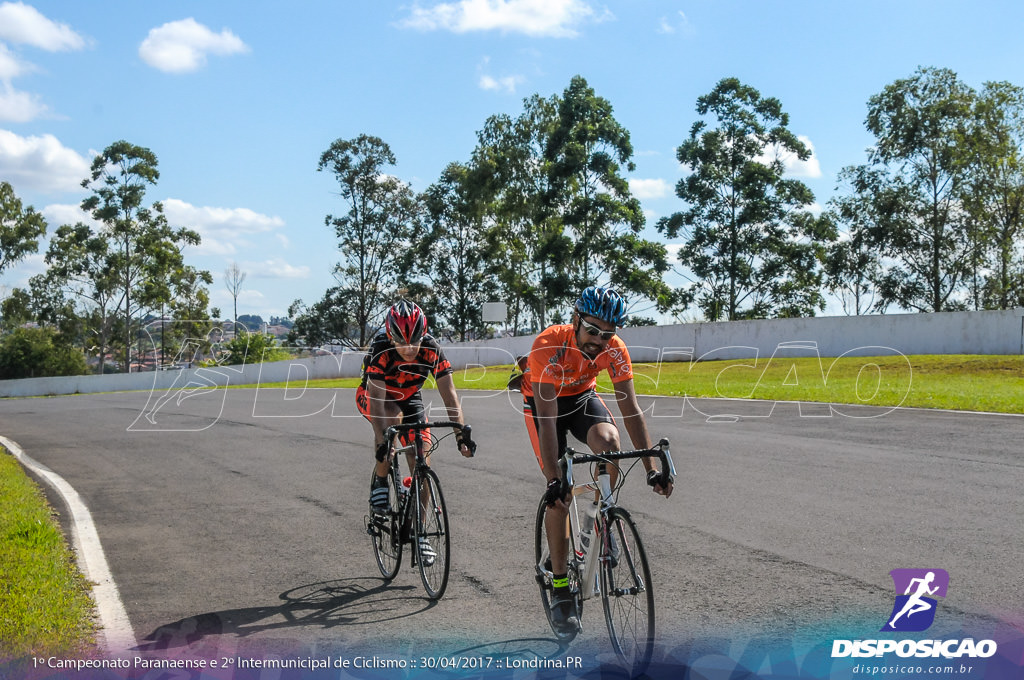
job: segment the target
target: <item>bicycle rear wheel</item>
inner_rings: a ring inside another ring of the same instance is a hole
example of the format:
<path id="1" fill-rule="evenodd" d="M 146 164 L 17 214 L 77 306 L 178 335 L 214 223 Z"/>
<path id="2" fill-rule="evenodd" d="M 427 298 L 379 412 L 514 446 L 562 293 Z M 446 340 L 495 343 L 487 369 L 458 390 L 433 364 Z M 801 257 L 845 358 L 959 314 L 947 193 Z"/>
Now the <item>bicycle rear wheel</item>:
<path id="1" fill-rule="evenodd" d="M 417 478 L 414 510 L 419 510 L 416 514 L 416 533 L 414 544 L 419 571 L 423 585 L 430 599 L 439 599 L 443 594 L 448 583 L 450 563 L 450 539 L 448 515 L 444 499 L 436 473 L 428 467 L 417 473 Z"/>
<path id="2" fill-rule="evenodd" d="M 401 564 L 403 545 L 401 537 L 401 517 L 399 517 L 399 508 L 398 497 L 393 478 L 389 474 L 388 495 L 388 504 L 389 508 L 386 514 L 378 515 L 371 513 L 367 521 L 367 532 L 371 538 L 375 559 L 381 574 L 388 581 L 392 580 L 397 574 Z"/>
<path id="3" fill-rule="evenodd" d="M 653 651 L 655 632 L 655 617 L 654 594 L 647 556 L 635 524 L 627 511 L 617 507 L 611 509 L 601 521 L 600 589 L 609 633 L 614 650 L 622 663 L 635 675 L 643 673 L 649 665 Z"/>
<path id="4" fill-rule="evenodd" d="M 539 587 L 543 609 L 548 622 L 551 629 L 560 642 L 569 642 L 576 637 L 579 631 L 562 631 L 557 628 L 551 618 L 550 600 L 552 585 L 552 578 L 550 556 L 545 525 L 547 505 L 542 497 L 537 514 L 535 536 L 535 559 L 536 579 Z M 577 614 L 581 622 L 583 605 L 581 593 L 579 572 L 574 560 L 570 558 L 568 566 L 569 586 L 576 599 Z"/>

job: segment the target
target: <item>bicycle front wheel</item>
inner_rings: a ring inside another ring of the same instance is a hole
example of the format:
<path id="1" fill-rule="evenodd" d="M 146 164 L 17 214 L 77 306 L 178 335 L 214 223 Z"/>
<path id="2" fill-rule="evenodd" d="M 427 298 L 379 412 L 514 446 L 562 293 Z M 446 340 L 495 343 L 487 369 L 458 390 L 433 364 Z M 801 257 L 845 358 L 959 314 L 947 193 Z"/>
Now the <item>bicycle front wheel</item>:
<path id="1" fill-rule="evenodd" d="M 449 579 L 450 539 L 448 515 L 444 499 L 436 473 L 428 467 L 417 473 L 415 508 L 418 509 L 414 545 L 421 580 L 429 598 L 435 600 L 441 598 L 446 588 Z"/>
<path id="2" fill-rule="evenodd" d="M 649 665 L 653 651 L 655 632 L 655 616 L 654 593 L 647 556 L 636 526 L 628 512 L 621 508 L 612 508 L 602 520 L 600 532 L 601 546 L 599 578 L 605 616 L 612 645 L 621 662 L 635 675 L 643 673 Z"/>
<path id="3" fill-rule="evenodd" d="M 367 532 L 370 536 L 376 562 L 381 573 L 385 580 L 390 581 L 397 575 L 401 564 L 403 544 L 401 536 L 401 517 L 399 517 L 399 505 L 397 491 L 389 474 L 389 483 L 388 512 L 381 514 L 371 513 L 367 521 Z"/>

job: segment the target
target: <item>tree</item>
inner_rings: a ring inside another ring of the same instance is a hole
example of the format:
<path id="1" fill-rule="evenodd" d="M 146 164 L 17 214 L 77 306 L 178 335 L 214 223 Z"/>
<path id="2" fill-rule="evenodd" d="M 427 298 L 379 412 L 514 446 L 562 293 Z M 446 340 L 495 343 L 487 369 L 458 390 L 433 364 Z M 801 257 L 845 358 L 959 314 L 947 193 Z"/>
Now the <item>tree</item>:
<path id="1" fill-rule="evenodd" d="M 119 279 L 114 267 L 116 257 L 110 250 L 110 242 L 106 235 L 95 233 L 90 226 L 83 223 L 59 226 L 50 243 L 44 260 L 48 266 L 46 273 L 33 278 L 32 286 L 37 318 L 40 322 L 58 323 L 55 312 L 59 305 L 42 303 L 40 293 L 47 290 L 51 296 L 59 293 L 61 299 L 69 299 L 79 303 L 81 316 L 87 320 L 83 343 L 87 353 L 96 352 L 101 375 L 105 372 L 106 358 L 115 322 Z"/>
<path id="2" fill-rule="evenodd" d="M 52 328 L 16 328 L 13 332 L 0 339 L 0 379 L 8 379 L 82 375 L 87 372 L 85 359 L 82 353 L 73 347 Z"/>
<path id="3" fill-rule="evenodd" d="M 124 322 L 126 370 L 130 371 L 130 351 L 135 318 L 158 305 L 169 301 L 169 274 L 182 266 L 180 246 L 200 243 L 198 232 L 184 228 L 174 229 L 169 225 L 159 201 L 148 208 L 142 205 L 147 186 L 154 185 L 159 178 L 157 157 L 148 149 L 121 140 L 107 147 L 92 163 L 90 177 L 83 180 L 82 187 L 92 190 L 92 195 L 84 199 L 80 207 L 103 225 L 104 236 L 110 240 L 108 266 L 117 282 L 119 295 L 117 304 Z"/>
<path id="4" fill-rule="evenodd" d="M 485 273 L 487 250 L 485 226 L 487 220 L 483 181 L 473 169 L 458 163 L 451 163 L 446 167 L 438 181 L 427 188 L 422 199 L 427 211 L 429 230 L 417 240 L 408 254 L 403 271 L 418 273 L 430 282 L 426 289 L 444 303 L 433 305 L 436 321 L 455 330 L 464 342 L 469 330 L 482 330 L 481 305 L 489 299 L 494 288 L 492 281 Z"/>
<path id="5" fill-rule="evenodd" d="M 308 309 L 301 300 L 294 301 L 288 310 L 288 314 L 295 320 L 287 338 L 289 345 L 296 346 L 318 347 L 328 345 L 352 345 L 352 336 L 358 336 L 351 312 L 357 307 L 355 291 L 339 287 L 333 287 L 327 291 L 322 299 Z"/>
<path id="6" fill-rule="evenodd" d="M 37 252 L 40 237 L 44 235 L 47 227 L 45 219 L 30 206 L 24 208 L 10 184 L 5 181 L 0 183 L 0 273 L 29 254 Z"/>
<path id="7" fill-rule="evenodd" d="M 242 272 L 236 263 L 232 262 L 231 266 L 225 271 L 225 285 L 233 297 L 234 309 L 234 335 L 237 336 L 238 313 L 237 310 L 237 299 L 241 291 L 241 288 L 247 275 L 245 272 Z"/>
<path id="8" fill-rule="evenodd" d="M 1008 309 L 1020 305 L 1024 295 L 1024 257 L 1021 250 L 1021 242 L 1024 237 L 1024 89 L 1005 82 L 987 82 L 978 96 L 975 111 L 976 128 L 972 136 L 975 152 L 971 169 L 970 188 L 965 199 L 966 210 L 977 226 L 971 231 L 982 236 L 975 248 L 974 269 L 971 287 L 976 308 Z M 980 282 L 978 269 L 989 272 Z"/>
<path id="9" fill-rule="evenodd" d="M 337 139 L 321 156 L 317 171 L 330 171 L 339 183 L 341 197 L 347 204 L 347 211 L 343 216 L 326 215 L 325 224 L 335 230 L 342 258 L 332 271 L 340 289 L 348 294 L 335 298 L 353 306 L 347 315 L 351 316 L 359 346 L 365 346 L 377 326 L 375 322 L 391 302 L 399 272 L 398 264 L 411 235 L 421 219 L 422 207 L 409 186 L 383 171 L 397 162 L 390 147 L 379 138 L 363 134 L 352 140 Z"/>
<path id="10" fill-rule="evenodd" d="M 837 224 L 845 225 L 845 238 L 840 238 L 828 246 L 824 261 L 824 271 L 826 278 L 826 288 L 839 299 L 845 313 L 849 315 L 863 315 L 874 309 L 884 311 L 875 305 L 877 284 L 882 275 L 882 265 L 877 251 L 870 239 L 870 231 L 879 221 L 873 210 L 873 196 L 854 193 L 847 196 L 838 196 L 830 201 L 830 209 L 825 218 Z M 840 173 L 840 181 L 853 185 L 851 177 L 858 172 L 870 172 L 869 168 L 847 168 Z M 858 182 L 861 186 L 869 186 L 872 182 L 862 180 Z"/>
<path id="11" fill-rule="evenodd" d="M 185 265 L 173 272 L 171 281 L 174 289 L 174 296 L 169 304 L 175 321 L 175 332 L 189 338 L 207 338 L 214 325 L 208 313 L 209 292 L 206 286 L 212 285 L 213 279 L 209 272 Z"/>
<path id="12" fill-rule="evenodd" d="M 557 120 L 558 98 L 534 95 L 524 101 L 523 112 L 517 117 L 501 114 L 490 116 L 477 134 L 478 142 L 470 161 L 488 204 L 486 275 L 498 285 L 497 295 L 508 302 L 509 316 L 516 329 L 528 321 L 537 328 L 546 324 L 547 307 L 562 298 L 562 292 L 545 285 L 552 264 L 543 254 L 549 250 L 548 243 L 562 234 L 557 218 L 544 204 L 550 184 L 544 152 Z"/>
<path id="13" fill-rule="evenodd" d="M 874 211 L 880 219 L 871 230 L 871 238 L 882 254 L 892 260 L 878 286 L 881 303 L 894 303 L 905 309 L 937 312 L 966 306 L 959 297 L 977 251 L 977 234 L 964 203 L 972 152 L 972 117 L 976 94 L 949 69 L 921 68 L 908 78 L 897 80 L 869 99 L 866 127 L 877 138 L 868 160 L 873 172 L 858 172 L 855 192 L 874 196 Z"/>
<path id="14" fill-rule="evenodd" d="M 286 350 L 278 345 L 273 336 L 257 332 L 245 332 L 240 336 L 236 336 L 222 345 L 228 354 L 224 364 L 235 365 L 280 361 L 292 358 L 291 354 Z"/>
<path id="15" fill-rule="evenodd" d="M 606 282 L 618 288 L 653 300 L 664 310 L 670 303 L 670 291 L 661 276 L 668 270 L 667 251 L 663 245 L 645 241 L 638 236 L 646 222 L 639 201 L 631 195 L 628 183 L 620 172 L 635 170 L 629 132 L 614 118 L 611 103 L 596 94 L 582 76 L 575 76 L 559 100 L 557 121 L 546 144 L 545 153 L 550 184 L 545 206 L 555 213 L 565 231 L 562 237 L 549 241 L 546 254 L 554 264 L 547 283 L 566 291 L 562 303 L 570 303 L 585 286 Z"/>
<path id="16" fill-rule="evenodd" d="M 812 315 L 824 307 L 819 261 L 824 255 L 824 244 L 835 237 L 827 220 L 816 219 L 805 210 L 813 201 L 813 193 L 801 181 L 785 178 L 783 156 L 790 155 L 800 160 L 808 159 L 811 151 L 789 130 L 789 118 L 778 99 L 766 97 L 733 77 L 721 80 L 711 92 L 697 99 L 697 114 L 714 118 L 717 128 L 702 119 L 693 124 L 689 137 L 678 149 L 677 158 L 691 172 L 677 183 L 676 192 L 689 208 L 659 221 L 657 229 L 671 239 L 683 234 L 687 239 L 679 251 L 679 260 L 697 279 L 682 295 L 683 304 L 697 303 L 708 320 Z"/>

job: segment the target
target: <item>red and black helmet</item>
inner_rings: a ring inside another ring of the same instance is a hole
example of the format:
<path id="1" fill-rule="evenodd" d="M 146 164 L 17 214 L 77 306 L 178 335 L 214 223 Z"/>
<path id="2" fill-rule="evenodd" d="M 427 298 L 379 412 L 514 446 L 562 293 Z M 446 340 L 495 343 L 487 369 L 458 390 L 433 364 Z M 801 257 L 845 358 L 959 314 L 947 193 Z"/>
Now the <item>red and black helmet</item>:
<path id="1" fill-rule="evenodd" d="M 427 329 L 426 317 L 422 311 L 417 305 L 403 299 L 391 306 L 386 315 L 385 322 L 385 329 L 388 337 L 393 343 L 414 345 L 420 342 Z"/>

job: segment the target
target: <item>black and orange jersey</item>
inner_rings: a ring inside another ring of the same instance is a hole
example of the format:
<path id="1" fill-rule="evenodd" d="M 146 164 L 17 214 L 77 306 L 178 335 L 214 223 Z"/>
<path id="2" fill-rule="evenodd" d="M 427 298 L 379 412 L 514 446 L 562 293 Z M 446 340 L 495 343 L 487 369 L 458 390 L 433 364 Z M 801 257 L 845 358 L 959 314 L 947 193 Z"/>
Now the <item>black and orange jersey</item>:
<path id="1" fill-rule="evenodd" d="M 596 377 L 605 369 L 613 383 L 632 379 L 633 375 L 630 357 L 625 345 L 617 336 L 612 338 L 603 352 L 592 360 L 577 347 L 575 327 L 570 324 L 551 326 L 536 337 L 531 350 L 521 389 L 524 398 L 534 396 L 534 383 L 550 383 L 555 385 L 558 397 L 576 395 L 596 387 Z"/>
<path id="2" fill-rule="evenodd" d="M 368 351 L 364 357 L 361 380 L 361 385 L 365 390 L 368 379 L 383 381 L 389 398 L 401 401 L 408 399 L 419 390 L 430 375 L 436 379 L 452 373 L 452 367 L 435 339 L 428 334 L 423 336 L 418 354 L 413 361 L 404 361 L 384 331 L 375 336 Z"/>

